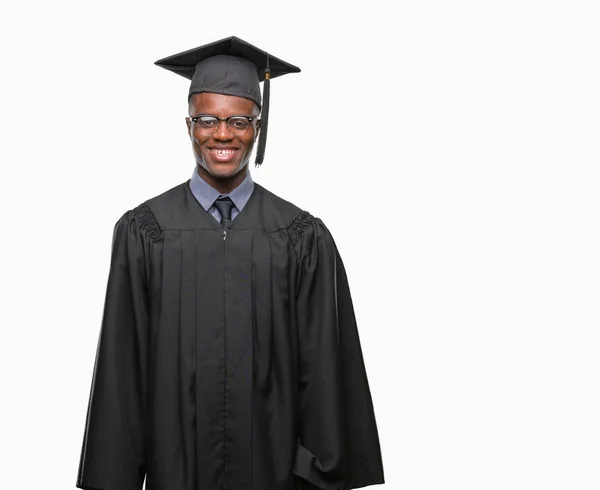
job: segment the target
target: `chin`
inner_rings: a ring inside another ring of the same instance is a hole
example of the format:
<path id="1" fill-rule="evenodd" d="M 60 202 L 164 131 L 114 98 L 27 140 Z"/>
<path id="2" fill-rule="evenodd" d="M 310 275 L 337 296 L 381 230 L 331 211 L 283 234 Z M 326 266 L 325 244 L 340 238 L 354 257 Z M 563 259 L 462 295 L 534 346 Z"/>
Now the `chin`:
<path id="1" fill-rule="evenodd" d="M 240 171 L 244 168 L 244 165 L 240 165 L 239 163 L 232 163 L 234 162 L 226 164 L 221 163 L 215 164 L 208 164 L 202 165 L 204 169 L 206 169 L 210 175 L 216 178 L 230 178 L 236 175 Z"/>

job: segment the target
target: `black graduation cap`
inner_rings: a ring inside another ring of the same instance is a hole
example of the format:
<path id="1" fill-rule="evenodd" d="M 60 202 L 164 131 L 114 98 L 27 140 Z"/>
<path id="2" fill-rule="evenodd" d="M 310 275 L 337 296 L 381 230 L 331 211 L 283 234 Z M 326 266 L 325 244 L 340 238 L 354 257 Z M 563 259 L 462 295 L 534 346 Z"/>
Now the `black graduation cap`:
<path id="1" fill-rule="evenodd" d="M 188 99 L 195 93 L 208 92 L 237 96 L 249 99 L 256 103 L 261 110 L 261 126 L 255 162 L 257 166 L 263 163 L 267 134 L 270 88 L 270 79 L 290 73 L 300 72 L 299 68 L 280 59 L 236 37 L 232 36 L 158 60 L 155 64 L 191 80 Z M 264 81 L 262 103 L 259 82 Z"/>

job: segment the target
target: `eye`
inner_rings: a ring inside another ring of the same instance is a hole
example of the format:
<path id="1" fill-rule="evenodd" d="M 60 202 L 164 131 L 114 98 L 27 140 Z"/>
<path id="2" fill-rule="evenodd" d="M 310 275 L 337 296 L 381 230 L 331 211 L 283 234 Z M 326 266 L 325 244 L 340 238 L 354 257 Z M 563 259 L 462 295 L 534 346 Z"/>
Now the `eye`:
<path id="1" fill-rule="evenodd" d="M 200 128 L 213 128 L 217 126 L 219 121 L 215 117 L 207 116 L 201 116 L 196 119 L 196 124 L 198 124 Z"/>
<path id="2" fill-rule="evenodd" d="M 247 118 L 241 117 L 233 117 L 228 120 L 228 122 L 229 126 L 234 129 L 241 130 L 243 130 L 247 128 L 251 123 L 250 122 Z"/>

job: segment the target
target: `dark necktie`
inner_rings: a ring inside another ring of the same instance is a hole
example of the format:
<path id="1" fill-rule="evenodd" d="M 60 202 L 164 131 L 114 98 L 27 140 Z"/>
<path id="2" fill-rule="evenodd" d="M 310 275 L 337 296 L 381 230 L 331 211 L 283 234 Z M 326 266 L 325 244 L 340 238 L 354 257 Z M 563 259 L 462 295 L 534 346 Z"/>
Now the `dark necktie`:
<path id="1" fill-rule="evenodd" d="M 221 223 L 224 228 L 228 227 L 231 221 L 231 212 L 234 205 L 229 197 L 219 197 L 214 203 L 214 205 L 218 210 L 221 216 Z"/>

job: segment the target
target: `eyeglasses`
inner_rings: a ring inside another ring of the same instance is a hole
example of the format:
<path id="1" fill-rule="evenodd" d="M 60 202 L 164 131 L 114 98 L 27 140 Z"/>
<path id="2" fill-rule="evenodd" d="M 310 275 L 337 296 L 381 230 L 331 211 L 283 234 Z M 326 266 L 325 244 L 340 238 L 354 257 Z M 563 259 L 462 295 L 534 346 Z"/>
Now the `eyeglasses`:
<path id="1" fill-rule="evenodd" d="M 229 132 L 234 135 L 240 135 L 245 133 L 248 129 L 256 121 L 256 117 L 237 115 L 226 117 L 219 117 L 212 115 L 199 115 L 190 118 L 196 125 L 196 127 L 201 134 L 206 135 L 210 135 L 214 133 L 218 130 L 221 121 L 225 121 Z"/>

